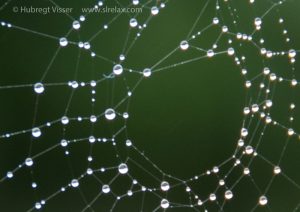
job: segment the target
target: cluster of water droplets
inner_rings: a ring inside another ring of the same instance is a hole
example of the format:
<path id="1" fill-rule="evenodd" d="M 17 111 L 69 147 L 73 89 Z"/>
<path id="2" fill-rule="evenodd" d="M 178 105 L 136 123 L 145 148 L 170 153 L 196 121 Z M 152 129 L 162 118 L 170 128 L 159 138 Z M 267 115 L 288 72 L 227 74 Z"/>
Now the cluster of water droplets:
<path id="1" fill-rule="evenodd" d="M 216 56 L 226 54 L 240 69 L 241 75 L 245 77 L 244 85 L 246 90 L 250 91 L 253 87 L 256 78 L 247 77 L 252 70 L 248 70 L 245 61 L 247 61 L 247 57 L 240 53 L 238 46 L 245 43 L 249 43 L 258 47 L 260 56 L 265 59 L 270 59 L 276 56 L 286 57 L 292 65 L 296 63 L 297 55 L 297 50 L 292 48 L 280 51 L 274 51 L 264 47 L 265 41 L 263 37 L 256 39 L 255 33 L 263 30 L 264 24 L 264 17 L 254 17 L 253 22 L 253 33 L 237 32 L 232 28 L 223 24 L 219 17 L 213 17 L 210 24 L 207 28 L 212 28 L 219 29 L 221 36 L 228 36 L 227 45 L 225 49 L 220 49 L 217 42 L 211 44 L 211 48 L 205 49 L 198 45 L 197 38 L 203 35 L 203 29 L 182 39 L 176 47 L 179 51 L 186 52 L 196 49 L 201 53 L 201 58 L 208 59 L 214 59 Z M 137 192 L 152 192 L 159 191 L 166 195 L 161 196 L 157 204 L 160 208 L 165 209 L 176 206 L 167 195 L 177 184 L 186 185 L 184 192 L 194 197 L 193 204 L 186 204 L 187 207 L 205 206 L 207 202 L 221 202 L 222 200 L 231 201 L 235 196 L 235 187 L 229 185 L 226 178 L 231 174 L 230 170 L 224 177 L 220 173 L 223 167 L 220 164 L 210 169 L 199 175 L 194 176 L 188 180 L 180 180 L 167 174 L 167 176 L 173 180 L 177 180 L 176 184 L 171 183 L 163 177 L 155 188 L 150 188 L 141 184 L 135 179 L 131 180 L 133 185 L 138 185 L 142 188 Z M 257 149 L 257 145 L 251 143 L 249 138 L 252 134 L 253 129 L 248 126 L 244 122 L 241 128 L 236 151 L 231 157 L 229 161 L 232 167 L 242 167 L 242 176 L 251 177 L 251 167 L 245 166 L 243 161 L 245 157 L 254 158 L 260 154 Z M 101 117 L 105 118 L 106 123 L 110 123 L 122 116 L 125 120 L 129 118 L 128 111 L 120 112 L 117 107 L 112 106 L 106 108 L 99 114 L 93 114 L 88 117 L 71 117 L 64 115 L 57 120 L 40 126 L 36 126 L 23 133 L 30 133 L 35 140 L 42 136 L 42 130 L 57 122 L 63 125 L 71 125 L 72 121 L 82 121 L 86 119 L 93 123 L 97 122 Z M 258 116 L 266 125 L 269 124 L 280 127 L 287 131 L 287 137 L 299 135 L 293 128 L 287 127 L 280 125 L 273 118 L 270 110 L 274 105 L 272 98 L 268 96 L 262 100 L 258 99 L 257 102 L 248 102 L 242 110 L 245 121 L 248 117 L 252 117 Z M 109 71 L 109 75 L 105 75 L 104 79 L 109 80 L 129 74 L 138 72 L 144 78 L 148 78 L 153 75 L 157 71 L 155 67 L 145 67 L 138 71 L 134 71 L 123 64 L 127 55 L 123 52 L 119 52 L 118 61 L 114 61 Z M 187 185 L 187 182 L 199 182 L 202 176 L 215 176 L 218 180 L 215 186 L 224 190 L 223 195 L 218 195 L 217 192 L 212 192 L 203 199 L 193 193 L 193 187 Z M 104 172 L 108 169 L 117 169 L 116 176 L 131 176 L 129 165 L 125 161 L 114 167 L 102 168 L 98 170 L 88 168 L 84 174 L 77 178 L 71 179 L 68 185 L 62 187 L 60 192 L 65 192 L 68 188 L 80 189 L 81 181 L 86 175 L 93 175 L 96 171 Z M 288 81 L 293 88 L 299 84 L 295 78 L 291 79 L 285 79 L 269 67 L 264 67 L 261 71 L 261 76 L 265 77 L 258 86 L 266 94 L 272 93 L 272 89 L 267 83 L 279 83 Z M 92 42 L 88 41 L 73 41 L 66 36 L 58 37 L 58 43 L 60 48 L 67 48 L 71 45 L 76 45 L 78 48 L 90 51 L 91 57 L 95 57 L 97 53 L 93 52 Z M 136 34 L 136 39 L 142 35 L 144 29 L 148 26 L 149 22 L 143 22 L 137 15 L 129 18 L 128 23 L 130 30 L 139 30 Z M 96 101 L 97 80 L 93 80 L 88 82 L 71 81 L 65 84 L 75 89 L 89 85 L 92 91 L 91 103 Z M 43 82 L 37 82 L 31 85 L 36 95 L 46 95 L 48 84 Z M 92 145 L 98 141 L 104 143 L 109 141 L 115 146 L 115 138 L 99 138 L 91 134 L 86 140 Z M 82 15 L 76 20 L 72 20 L 71 27 L 74 31 L 80 31 L 82 26 L 86 20 L 86 16 Z M 166 1 L 149 8 L 149 12 L 152 18 L 159 15 L 161 11 L 166 5 Z M 19 166 L 20 168 L 24 165 L 29 168 L 38 164 L 33 156 L 28 156 Z M 104 194 L 109 194 L 113 193 L 113 189 L 109 183 L 102 183 L 98 190 Z M 259 194 L 257 204 L 261 206 L 268 205 L 268 194 Z M 141 153 L 146 161 L 150 161 L 147 157 L 134 146 L 132 140 L 128 139 L 124 141 L 125 146 Z M 60 139 L 59 144 L 60 147 L 66 149 L 72 142 L 76 142 L 77 140 Z M 273 164 L 273 176 L 282 175 L 282 170 L 279 164 Z M 41 209 L 45 203 L 45 199 L 34 203 L 34 208 Z M 8 171 L 5 179 L 12 179 L 16 170 Z M 283 28 L 283 35 L 286 36 L 285 42 L 289 44 L 290 40 L 287 30 Z M 124 195 L 127 197 L 132 196 L 136 193 L 129 189 Z M 132 0 L 132 6 L 144 5 L 138 0 Z M 5 22 L 1 22 L 1 26 L 10 28 L 14 26 Z M 100 1 L 93 7 L 97 8 L 102 7 L 105 3 Z M 132 91 L 128 88 L 125 99 L 133 95 Z M 297 106 L 293 102 L 289 104 L 291 112 Z M 39 185 L 35 182 L 32 182 L 32 188 L 36 189 Z M 8 138 L 16 134 L 12 133 L 2 136 Z M 221 7 L 216 2 L 216 11 L 219 11 Z M 278 23 L 282 25 L 285 19 L 280 18 Z M 110 24 L 104 24 L 103 29 L 107 30 Z M 94 159 L 90 154 L 88 158 L 89 163 Z M 122 196 L 117 196 L 116 201 L 122 200 Z M 251 5 L 255 4 L 255 0 L 250 0 Z M 290 116 L 290 122 L 294 120 L 294 116 Z M 68 155 L 69 151 L 65 149 L 65 154 Z M 230 14 L 234 17 L 234 11 Z M 179 64 L 176 64 L 169 67 L 174 67 Z M 162 69 L 158 69 L 161 71 L 169 68 Z M 283 4 L 280 1 L 278 5 Z M 224 0 L 225 3 L 229 1 Z"/>

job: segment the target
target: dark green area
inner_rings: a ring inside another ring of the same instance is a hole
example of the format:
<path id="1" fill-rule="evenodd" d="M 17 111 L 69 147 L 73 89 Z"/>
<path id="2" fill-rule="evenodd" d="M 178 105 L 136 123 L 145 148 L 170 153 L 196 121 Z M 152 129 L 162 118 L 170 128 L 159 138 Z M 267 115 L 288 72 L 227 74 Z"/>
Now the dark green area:
<path id="1" fill-rule="evenodd" d="M 24 167 L 15 173 L 14 178 L 0 183 L 0 211 L 25 211 L 33 206 L 35 202 L 45 199 L 85 171 L 88 165 L 87 158 L 91 151 L 94 159 L 90 167 L 96 168 L 116 166 L 130 156 L 134 161 L 128 161 L 131 176 L 147 187 L 159 187 L 160 183 L 147 172 L 162 180 L 163 175 L 153 168 L 153 163 L 166 173 L 181 179 L 187 179 L 210 169 L 232 156 L 244 121 L 243 107 L 259 98 L 257 87 L 263 78 L 253 81 L 253 89 L 246 93 L 245 78 L 241 73 L 241 68 L 235 64 L 234 57 L 223 54 L 156 72 L 150 77 L 141 81 L 130 99 L 116 109 L 120 114 L 128 110 L 130 117 L 127 124 L 127 130 L 116 137 L 116 147 L 109 142 L 91 146 L 86 140 L 69 145 L 70 156 L 65 157 L 63 147 L 45 153 L 35 161 L 32 169 Z M 0 86 L 31 84 L 38 82 L 47 71 L 43 83 L 64 83 L 69 81 L 88 82 L 101 79 L 111 73 L 113 64 L 98 58 L 92 58 L 89 51 L 81 50 L 73 43 L 59 50 L 52 65 L 46 70 L 59 45 L 58 40 L 14 28 L 0 27 Z M 91 86 L 80 88 L 73 93 L 72 89 L 65 85 L 50 86 L 37 98 L 32 86 L 20 88 L 0 89 L 0 134 L 27 129 L 61 118 L 65 114 L 70 117 L 98 115 L 121 101 L 140 79 L 140 74 L 126 71 L 122 76 L 103 81 L 96 86 L 96 104 L 91 104 Z M 153 18 L 137 40 L 127 56 L 123 66 L 138 71 L 152 66 L 175 48 L 187 36 L 206 1 L 188 0 L 173 0 Z M 89 121 L 78 122 L 74 121 L 64 127 L 59 123 L 43 130 L 42 138 L 34 139 L 27 133 L 0 140 L 0 178 L 23 162 L 32 144 L 31 155 L 37 154 L 59 143 L 61 139 L 87 138 L 91 135 L 102 138 L 113 136 L 125 123 L 119 115 L 116 121 L 108 122 L 102 116 L 93 127 Z M 300 49 L 299 35 L 300 31 L 298 26 L 300 5 L 297 1 L 291 1 L 271 11 L 264 19 L 263 30 L 253 35 L 253 39 L 257 44 L 262 36 L 265 40 L 265 47 L 274 50 Z M 216 13 L 216 0 L 209 3 L 193 34 L 210 24 L 213 17 L 219 17 L 221 26 L 226 24 L 232 32 L 252 34 L 254 18 L 260 16 L 271 7 L 270 0 L 257 0 L 255 6 L 249 6 L 249 1 L 219 1 L 221 9 Z M 50 2 L 33 0 L 11 1 L 0 13 L 0 20 L 10 22 L 14 25 L 59 38 L 67 34 L 73 21 L 64 14 L 21 14 L 12 12 L 13 7 L 27 6 L 42 7 L 52 6 Z M 300 184 L 299 141 L 293 137 L 287 141 L 286 130 L 272 126 L 267 128 L 258 152 L 276 165 L 285 143 L 289 142 L 281 164 L 284 173 L 296 182 Z M 258 49 L 249 42 L 236 42 L 235 36 L 223 35 L 215 52 L 226 51 L 230 45 L 226 42 L 231 38 L 237 55 L 247 57 L 242 67 L 247 69 L 249 78 L 256 77 L 267 65 L 275 73 L 288 79 L 300 77 L 297 71 L 299 64 L 295 64 L 296 70 L 293 77 L 287 58 L 263 59 Z M 257 156 L 251 166 L 255 186 L 250 178 L 243 178 L 233 190 L 235 194 L 233 200 L 225 205 L 224 211 L 251 211 L 255 206 L 261 193 L 257 192 L 256 185 L 263 192 L 272 178 L 272 167 Z M 80 211 L 101 191 L 101 184 L 95 177 L 89 176 L 80 181 L 80 189 L 69 189 L 45 203 L 44 211 Z M 135 14 L 122 14 L 91 42 L 91 50 L 104 57 L 117 62 L 124 45 L 129 27 L 129 20 Z M 257 207 L 254 211 L 293 211 L 299 202 L 299 188 L 282 176 L 277 176 L 268 194 L 270 207 Z M 289 106 L 291 102 L 299 103 L 299 88 L 293 89 L 288 83 L 277 85 L 273 100 L 272 117 L 289 128 Z M 69 41 L 86 41 L 113 18 L 116 14 L 90 14 L 82 24 L 79 32 L 71 31 L 68 36 Z M 143 202 L 143 211 L 153 211 L 160 203 L 160 197 L 147 193 L 125 198 L 115 207 L 115 211 L 140 211 Z M 103 195 L 93 205 L 94 211 L 109 211 L 118 195 L 122 195 L 130 189 L 131 181 L 130 177 L 120 177 L 110 186 L 115 195 Z M 187 184 L 204 200 L 216 188 L 218 178 L 205 175 L 199 180 Z M 194 40 L 190 41 L 190 45 L 209 50 L 220 35 L 220 29 L 213 27 Z M 179 50 L 157 67 L 159 68 L 202 56 L 206 54 L 191 47 L 187 52 Z M 62 7 L 74 7 L 70 15 L 77 18 L 81 15 L 80 8 L 94 5 L 93 1 L 74 2 L 70 0 L 56 3 Z M 167 197 L 171 201 L 189 205 L 189 198 L 182 184 L 170 192 Z M 161 1 L 150 1 L 143 9 L 143 13 L 136 16 L 140 23 L 144 22 L 150 14 L 150 8 Z M 108 183 L 118 173 L 115 168 L 97 176 L 101 182 Z M 237 182 L 243 170 L 239 166 L 228 178 L 227 185 L 232 186 Z M 127 135 L 135 146 L 150 159 L 150 163 L 132 148 L 125 147 Z M 127 49 L 135 38 L 138 29 L 131 29 L 129 35 Z M 207 211 L 220 211 L 219 206 L 214 203 L 206 203 Z M 299 110 L 295 110 L 294 131 L 299 131 Z M 288 45 L 281 34 L 284 28 L 288 29 L 291 41 Z M 261 120 L 256 115 L 250 128 L 252 132 Z M 170 211 L 195 211 L 195 208 L 179 207 Z M 220 172 L 221 177 L 233 166 L 231 162 Z M 36 192 L 31 187 L 32 180 L 39 184 Z M 223 199 L 225 187 L 215 193 Z M 260 136 L 257 132 L 253 137 L 254 143 L 258 143 Z M 284 25 L 277 24 L 279 17 L 285 17 Z M 34 109 L 38 98 L 37 115 L 34 123 Z M 116 1 L 109 1 L 107 5 L 116 6 Z M 121 4 L 128 5 L 129 1 L 121 0 Z M 233 24 L 233 17 L 237 18 L 237 25 Z M 166 176 L 172 185 L 176 182 Z M 196 207 L 200 211 L 204 211 L 204 207 Z M 162 197 L 166 197 L 164 193 L 158 192 Z M 258 128 L 264 128 L 262 123 Z"/>

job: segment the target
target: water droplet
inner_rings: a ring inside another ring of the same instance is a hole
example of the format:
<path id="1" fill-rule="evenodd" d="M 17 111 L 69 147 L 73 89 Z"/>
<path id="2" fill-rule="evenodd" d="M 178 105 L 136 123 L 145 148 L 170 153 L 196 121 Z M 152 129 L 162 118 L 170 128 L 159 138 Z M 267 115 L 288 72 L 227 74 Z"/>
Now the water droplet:
<path id="1" fill-rule="evenodd" d="M 187 50 L 189 48 L 189 44 L 188 41 L 184 40 L 185 41 L 181 41 L 180 46 L 181 49 L 183 50 Z"/>
<path id="2" fill-rule="evenodd" d="M 166 199 L 162 199 L 161 202 L 161 207 L 165 209 L 169 207 L 170 204 L 168 200 Z"/>
<path id="3" fill-rule="evenodd" d="M 8 173 L 7 171 L 7 175 L 6 173 L 7 178 L 12 178 L 13 176 L 13 174 L 10 170 Z"/>
<path id="4" fill-rule="evenodd" d="M 139 4 L 139 0 L 133 0 L 132 3 L 133 1 L 133 5 L 138 5 Z"/>
<path id="5" fill-rule="evenodd" d="M 91 46 L 89 42 L 85 42 L 83 45 L 83 48 L 88 50 L 89 48 L 90 50 Z"/>
<path id="6" fill-rule="evenodd" d="M 225 192 L 225 199 L 232 199 L 233 195 L 232 191 L 228 190 Z"/>
<path id="7" fill-rule="evenodd" d="M 281 173 L 281 168 L 279 166 L 275 166 L 273 171 L 275 175 L 276 173 L 276 175 L 280 173 Z"/>
<path id="8" fill-rule="evenodd" d="M 231 56 L 232 55 L 234 55 L 235 51 L 233 48 L 229 48 L 227 52 L 229 53 L 227 54 Z"/>
<path id="9" fill-rule="evenodd" d="M 250 154 L 254 153 L 252 152 L 254 151 L 252 146 L 246 146 L 245 150 L 246 154 L 250 155 Z"/>
<path id="10" fill-rule="evenodd" d="M 168 182 L 166 181 L 162 181 L 161 184 L 161 190 L 164 191 L 168 191 L 170 188 L 170 186 Z"/>
<path id="11" fill-rule="evenodd" d="M 214 166 L 212 171 L 215 173 L 218 173 L 219 172 L 219 168 L 216 166 Z"/>
<path id="12" fill-rule="evenodd" d="M 133 194 L 134 193 L 130 190 L 128 190 L 127 193 L 128 196 L 132 196 Z"/>
<path id="13" fill-rule="evenodd" d="M 126 174 L 128 171 L 128 167 L 125 163 L 121 163 L 118 167 L 118 170 L 120 174 Z"/>
<path id="14" fill-rule="evenodd" d="M 238 141 L 238 146 L 242 147 L 243 145 L 244 147 L 244 140 L 240 139 Z"/>
<path id="15" fill-rule="evenodd" d="M 213 19 L 213 24 L 218 24 L 219 23 L 219 19 L 216 17 L 214 18 Z"/>
<path id="16" fill-rule="evenodd" d="M 61 141 L 61 145 L 62 147 L 66 147 L 68 144 L 67 140 L 63 139 Z"/>
<path id="17" fill-rule="evenodd" d="M 241 135 L 242 137 L 246 137 L 248 134 L 248 130 L 246 128 L 242 128 L 241 131 Z"/>
<path id="18" fill-rule="evenodd" d="M 79 19 L 81 22 L 85 21 L 85 16 L 81 15 Z"/>
<path id="19" fill-rule="evenodd" d="M 271 107 L 273 104 L 272 100 L 266 100 L 266 105 L 267 107 Z"/>
<path id="20" fill-rule="evenodd" d="M 37 186 L 38 185 L 34 182 L 32 182 L 31 186 L 33 187 L 31 188 L 36 188 Z"/>
<path id="21" fill-rule="evenodd" d="M 245 107 L 244 109 L 244 113 L 245 115 L 250 113 L 250 111 L 249 107 Z"/>
<path id="22" fill-rule="evenodd" d="M 123 118 L 126 119 L 130 118 L 129 117 L 129 114 L 126 112 L 123 113 Z"/>
<path id="23" fill-rule="evenodd" d="M 221 186 L 225 185 L 225 181 L 222 179 L 220 180 L 219 181 L 219 185 Z"/>
<path id="24" fill-rule="evenodd" d="M 259 111 L 259 106 L 257 104 L 253 104 L 251 108 L 252 112 L 254 112 L 254 113 Z"/>
<path id="25" fill-rule="evenodd" d="M 216 195 L 212 193 L 212 195 L 211 193 L 209 197 L 210 201 L 215 201 L 216 199 Z"/>
<path id="26" fill-rule="evenodd" d="M 35 208 L 37 209 L 41 209 L 42 206 L 41 203 L 37 202 L 36 204 L 35 202 Z"/>
<path id="27" fill-rule="evenodd" d="M 75 30 L 78 30 L 80 27 L 80 22 L 76 20 L 72 22 L 74 23 L 72 25 Z"/>
<path id="28" fill-rule="evenodd" d="M 79 42 L 78 45 L 79 48 L 83 48 L 84 47 L 84 43 L 83 42 Z"/>
<path id="29" fill-rule="evenodd" d="M 223 32 L 228 32 L 228 27 L 227 26 L 223 26 L 222 29 Z"/>
<path id="30" fill-rule="evenodd" d="M 106 110 L 105 113 L 105 117 L 107 120 L 111 120 L 115 119 L 116 115 L 115 111 L 113 110 L 115 109 L 110 108 Z"/>
<path id="31" fill-rule="evenodd" d="M 33 128 L 32 131 L 32 136 L 35 137 L 40 137 L 41 135 L 41 130 L 38 128 Z"/>
<path id="32" fill-rule="evenodd" d="M 207 56 L 209 57 L 213 57 L 215 55 L 214 51 L 210 49 L 210 50 L 207 51 Z"/>
<path id="33" fill-rule="evenodd" d="M 277 79 L 277 78 L 276 74 L 272 73 L 270 75 L 270 80 L 273 81 Z"/>
<path id="34" fill-rule="evenodd" d="M 33 160 L 30 158 L 26 158 L 25 163 L 26 166 L 32 166 L 33 164 Z"/>
<path id="35" fill-rule="evenodd" d="M 296 79 L 292 79 L 291 84 L 292 86 L 296 86 L 298 83 Z"/>
<path id="36" fill-rule="evenodd" d="M 113 67 L 113 71 L 115 75 L 119 75 L 122 74 L 123 70 L 123 69 L 122 65 L 118 64 Z"/>
<path id="37" fill-rule="evenodd" d="M 92 143 L 93 143 L 97 140 L 96 139 L 94 136 L 90 136 L 89 138 L 89 142 Z"/>
<path id="38" fill-rule="evenodd" d="M 123 61 L 125 60 L 125 55 L 121 54 L 119 57 L 120 60 Z"/>
<path id="39" fill-rule="evenodd" d="M 87 169 L 87 174 L 89 175 L 93 174 L 93 170 L 90 168 Z"/>
<path id="40" fill-rule="evenodd" d="M 37 83 L 35 84 L 34 85 L 34 91 L 39 94 L 44 92 L 45 88 L 44 90 L 44 87 L 42 83 Z"/>
<path id="41" fill-rule="evenodd" d="M 71 186 L 75 188 L 79 186 L 79 181 L 77 179 L 73 179 L 71 182 Z"/>
<path id="42" fill-rule="evenodd" d="M 151 8 L 151 14 L 153 15 L 157 15 L 159 12 L 159 8 L 155 6 Z"/>
<path id="43" fill-rule="evenodd" d="M 294 49 L 290 49 L 288 53 L 288 55 L 290 58 L 294 58 L 296 55 L 296 51 Z"/>
<path id="44" fill-rule="evenodd" d="M 128 139 L 127 141 L 126 139 L 126 146 L 132 146 L 132 141 Z"/>
<path id="45" fill-rule="evenodd" d="M 102 192 L 105 193 L 109 193 L 110 192 L 110 188 L 109 185 L 105 184 L 102 186 Z"/>
<path id="46" fill-rule="evenodd" d="M 245 176 L 246 175 L 250 174 L 250 172 L 249 168 L 244 168 L 243 173 L 244 171 Z"/>
<path id="47" fill-rule="evenodd" d="M 133 28 L 137 26 L 138 24 L 137 20 L 135 18 L 131 18 L 133 19 L 130 19 L 129 24 L 132 28 L 133 26 Z"/>
<path id="48" fill-rule="evenodd" d="M 151 70 L 152 69 L 147 68 L 143 70 L 143 73 L 144 77 L 150 77 L 152 73 Z"/>
<path id="49" fill-rule="evenodd" d="M 267 204 L 268 202 L 268 200 L 266 196 L 261 196 L 259 199 L 259 204 L 263 206 Z"/>
<path id="50" fill-rule="evenodd" d="M 68 45 L 68 40 L 64 37 L 59 39 L 60 46 L 64 47 Z"/>
<path id="51" fill-rule="evenodd" d="M 255 26 L 259 26 L 263 23 L 262 22 L 261 18 L 257 17 L 258 18 L 255 18 L 254 22 Z"/>
<path id="52" fill-rule="evenodd" d="M 246 87 L 249 88 L 250 88 L 252 84 L 251 81 L 246 81 L 245 84 Z"/>
<path id="53" fill-rule="evenodd" d="M 65 125 L 69 123 L 69 118 L 67 116 L 63 116 L 61 119 L 61 123 Z"/>
<path id="54" fill-rule="evenodd" d="M 294 131 L 291 127 L 289 130 L 288 128 L 288 135 L 290 136 L 294 135 L 295 132 Z"/>
<path id="55" fill-rule="evenodd" d="M 97 117 L 95 115 L 91 115 L 90 117 L 90 121 L 94 123 L 95 122 L 97 121 Z"/>
<path id="56" fill-rule="evenodd" d="M 267 67 L 265 67 L 263 71 L 264 74 L 267 75 L 270 73 L 270 69 Z"/>

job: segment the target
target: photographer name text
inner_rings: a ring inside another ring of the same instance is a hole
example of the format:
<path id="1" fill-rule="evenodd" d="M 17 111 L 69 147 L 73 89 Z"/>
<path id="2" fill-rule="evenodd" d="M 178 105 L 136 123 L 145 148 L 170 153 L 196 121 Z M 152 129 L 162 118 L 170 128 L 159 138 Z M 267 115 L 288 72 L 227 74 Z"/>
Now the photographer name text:
<path id="1" fill-rule="evenodd" d="M 64 8 L 52 6 L 53 7 L 30 7 L 22 6 L 18 7 L 17 6 L 13 7 L 13 12 L 17 13 L 26 14 L 41 14 L 45 15 L 53 13 L 54 14 L 67 14 L 72 12 L 73 8 Z"/>

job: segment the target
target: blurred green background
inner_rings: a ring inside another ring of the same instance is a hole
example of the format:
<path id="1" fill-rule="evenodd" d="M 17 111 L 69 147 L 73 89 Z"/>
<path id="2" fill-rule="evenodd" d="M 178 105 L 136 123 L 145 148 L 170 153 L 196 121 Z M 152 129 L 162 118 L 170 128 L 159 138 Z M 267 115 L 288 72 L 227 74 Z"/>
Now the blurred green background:
<path id="1" fill-rule="evenodd" d="M 116 147 L 109 142 L 90 145 L 87 140 L 68 145 L 69 156 L 65 156 L 66 149 L 60 147 L 45 153 L 35 161 L 32 168 L 23 167 L 15 173 L 14 178 L 0 183 L 0 211 L 25 211 L 34 206 L 35 202 L 45 199 L 85 171 L 88 166 L 97 169 L 104 167 L 114 167 L 129 157 L 135 160 L 128 163 L 131 176 L 147 187 L 159 187 L 160 183 L 136 165 L 134 161 L 138 163 L 153 175 L 162 180 L 163 176 L 151 165 L 155 164 L 166 173 L 181 179 L 187 179 L 208 170 L 229 158 L 234 153 L 244 119 L 243 107 L 259 98 L 257 87 L 263 78 L 253 81 L 253 88 L 246 92 L 244 76 L 232 57 L 223 54 L 170 68 L 156 73 L 149 78 L 142 79 L 131 98 L 116 109 L 119 113 L 128 112 L 130 117 L 127 123 L 127 133 L 121 132 L 116 138 Z M 135 41 L 138 29 L 129 29 L 129 19 L 135 16 L 141 25 L 149 17 L 151 6 L 160 5 L 160 1 L 142 1 L 143 14 L 121 14 L 113 23 L 109 24 L 116 14 L 90 14 L 79 30 L 68 33 L 68 41 L 84 42 L 100 31 L 101 33 L 91 41 L 91 51 L 113 61 L 118 62 L 128 35 L 127 49 L 134 40 L 134 45 L 123 63 L 123 67 L 139 71 L 152 66 L 180 44 L 187 36 L 206 1 L 189 0 L 183 1 L 177 0 L 169 1 L 159 14 L 151 19 L 139 38 Z M 57 52 L 59 44 L 58 40 L 39 35 L 33 32 L 12 28 L 0 27 L 0 68 L 1 72 L 0 86 L 38 83 L 46 73 L 43 83 L 65 83 L 70 81 L 87 82 L 98 80 L 111 73 L 113 64 L 96 57 L 92 58 L 89 51 L 84 50 L 71 43 Z M 0 133 L 4 134 L 31 128 L 60 118 L 65 114 L 69 117 L 100 115 L 109 107 L 115 107 L 139 81 L 141 74 L 125 72 L 119 77 L 102 81 L 95 88 L 96 103 L 91 104 L 91 86 L 80 87 L 74 91 L 66 85 L 46 86 L 45 92 L 37 97 L 32 86 L 0 90 L 1 105 L 0 114 Z M 101 138 L 110 138 L 126 123 L 119 115 L 116 121 L 108 122 L 101 116 L 94 126 L 88 121 L 71 121 L 69 125 L 63 127 L 60 123 L 42 129 L 43 135 L 38 139 L 32 139 L 30 132 L 0 140 L 1 177 L 24 161 L 32 144 L 31 155 L 35 155 L 59 143 L 61 139 L 87 138 L 91 135 Z M 265 38 L 265 48 L 277 51 L 300 48 L 298 23 L 300 6 L 298 1 L 290 1 L 271 11 L 263 20 L 263 30 L 253 35 L 253 40 L 258 43 L 260 38 Z M 252 7 L 247 1 L 220 1 L 220 10 L 216 11 L 216 1 L 210 1 L 193 32 L 197 33 L 212 22 L 213 17 L 219 17 L 221 26 L 226 24 L 231 32 L 251 34 L 254 29 L 253 20 L 272 7 L 270 0 L 257 1 Z M 13 7 L 52 7 L 51 2 L 31 0 L 17 1 L 11 0 L 0 12 L 0 19 L 20 27 L 60 38 L 66 36 L 74 21 L 64 14 L 23 14 L 13 11 Z M 300 184 L 299 141 L 294 137 L 286 141 L 286 131 L 276 126 L 266 128 L 258 153 L 276 164 L 287 141 L 288 145 L 280 165 L 285 174 Z M 222 35 L 215 52 L 226 51 L 229 46 L 228 39 L 232 39 L 238 57 L 245 56 L 247 61 L 241 66 L 249 70 L 248 79 L 255 77 L 267 66 L 275 73 L 288 79 L 299 78 L 297 71 L 298 63 L 295 64 L 296 70 L 293 77 L 291 66 L 286 58 L 265 59 L 251 42 L 237 42 L 234 36 Z M 258 157 L 251 166 L 252 178 L 243 178 L 233 190 L 235 197 L 223 207 L 224 211 L 251 211 L 255 206 L 261 194 L 256 190 L 257 185 L 263 192 L 272 178 L 272 167 Z M 42 211 L 81 211 L 101 191 L 101 184 L 93 176 L 87 176 L 80 183 L 80 189 L 68 189 L 47 202 Z M 300 189 L 284 177 L 277 176 L 267 194 L 269 201 L 269 207 L 257 207 L 254 211 L 293 211 L 299 203 Z M 273 102 L 272 117 L 286 127 L 291 127 L 289 104 L 299 102 L 299 88 L 291 89 L 289 83 L 276 84 Z M 161 200 L 150 192 L 125 198 L 116 205 L 113 211 L 152 211 L 159 206 Z M 109 211 L 118 195 L 122 195 L 130 189 L 131 181 L 130 177 L 124 177 L 111 184 L 113 194 L 100 197 L 88 211 Z M 189 186 L 204 201 L 217 185 L 218 177 L 209 176 L 193 182 Z M 209 50 L 220 35 L 220 28 L 212 27 L 190 42 L 190 45 Z M 206 54 L 191 47 L 188 51 L 177 51 L 163 62 L 158 68 L 201 56 Z M 70 15 L 78 20 L 82 7 L 90 7 L 97 2 L 91 1 L 74 2 L 70 0 L 56 3 L 62 7 L 74 8 Z M 182 185 L 169 192 L 167 196 L 170 201 L 189 205 L 189 196 Z M 205 207 L 169 209 L 173 211 L 220 211 L 217 203 L 206 203 Z M 95 175 L 103 182 L 108 182 L 118 173 L 115 169 Z M 227 187 L 234 185 L 243 171 L 240 166 L 228 178 Z M 135 146 L 153 162 L 149 163 L 132 148 L 125 147 L 126 138 L 131 139 Z M 299 113 L 295 110 L 293 128 L 299 129 Z M 283 29 L 287 29 L 291 42 L 286 44 Z M 254 130 L 259 119 L 254 117 L 249 129 Z M 222 205 L 224 188 L 216 192 Z M 118 1 L 106 1 L 107 6 L 118 6 Z M 231 163 L 220 172 L 220 177 L 232 167 Z M 256 144 L 261 134 L 255 133 L 252 137 Z M 35 192 L 31 187 L 32 181 L 39 183 Z M 277 24 L 280 17 L 286 19 L 283 25 Z M 87 158 L 91 154 L 95 160 L 88 164 Z M 129 5 L 129 1 L 121 0 L 121 5 Z M 56 58 L 47 70 L 56 51 Z M 108 24 L 108 29 L 102 31 L 104 24 Z M 35 122 L 35 106 L 38 99 Z M 162 197 L 167 195 L 158 191 Z"/>

